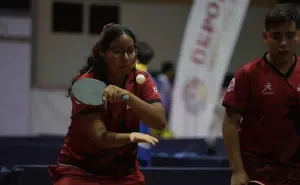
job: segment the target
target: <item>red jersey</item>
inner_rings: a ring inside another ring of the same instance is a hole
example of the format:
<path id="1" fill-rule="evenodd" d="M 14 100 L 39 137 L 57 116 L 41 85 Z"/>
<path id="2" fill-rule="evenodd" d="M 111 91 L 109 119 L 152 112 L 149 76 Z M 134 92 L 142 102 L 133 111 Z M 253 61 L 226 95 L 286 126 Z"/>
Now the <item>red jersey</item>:
<path id="1" fill-rule="evenodd" d="M 106 149 L 100 148 L 92 141 L 84 130 L 81 125 L 85 123 L 82 118 L 78 119 L 77 114 L 84 114 L 90 112 L 98 112 L 103 114 L 103 120 L 107 130 L 111 132 L 127 133 L 134 132 L 139 132 L 140 120 L 138 116 L 130 109 L 125 102 L 117 103 L 108 103 L 105 110 L 103 106 L 93 107 L 81 104 L 71 97 L 72 103 L 72 120 L 62 149 L 58 161 L 60 163 L 75 166 L 83 170 L 94 174 L 108 176 L 121 175 L 125 175 L 138 168 L 137 161 L 137 144 L 132 144 L 121 147 Z M 160 96 L 152 80 L 145 72 L 136 70 L 132 72 L 128 77 L 123 88 L 129 91 L 145 101 L 151 103 L 160 101 Z M 147 78 L 143 84 L 138 84 L 135 79 L 138 74 L 142 74 Z M 84 74 L 79 78 L 94 78 L 92 73 Z"/>
<path id="2" fill-rule="evenodd" d="M 295 57 L 296 61 L 287 74 L 283 74 L 280 72 L 268 62 L 265 55 L 247 64 L 237 71 L 228 88 L 223 102 L 223 106 L 233 108 L 240 112 L 242 116 L 240 124 L 240 143 L 242 159 L 246 170 L 251 168 L 250 158 L 263 162 L 275 164 L 288 164 L 292 165 L 297 163 L 300 157 L 297 153 L 299 147 L 300 123 L 299 115 L 300 91 L 300 68 L 299 57 Z"/>

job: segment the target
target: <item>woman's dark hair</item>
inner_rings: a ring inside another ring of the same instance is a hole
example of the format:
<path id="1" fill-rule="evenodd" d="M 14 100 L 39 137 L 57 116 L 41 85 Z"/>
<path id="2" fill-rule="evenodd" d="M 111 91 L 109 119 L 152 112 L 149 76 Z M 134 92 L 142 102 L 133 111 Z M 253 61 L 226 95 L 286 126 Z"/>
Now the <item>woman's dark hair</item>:
<path id="1" fill-rule="evenodd" d="M 105 26 L 104 26 L 98 42 L 94 46 L 92 51 L 92 55 L 88 57 L 86 64 L 80 70 L 78 75 L 72 79 L 72 83 L 68 90 L 67 97 L 70 97 L 71 93 L 71 88 L 75 81 L 82 75 L 88 72 L 92 72 L 95 78 L 100 80 L 104 82 L 107 82 L 107 70 L 106 63 L 104 59 L 99 53 L 106 52 L 110 47 L 111 42 L 115 40 L 124 34 L 129 36 L 133 39 L 135 46 L 137 41 L 135 36 L 133 32 L 127 28 L 121 25 L 117 24 L 109 24 Z"/>

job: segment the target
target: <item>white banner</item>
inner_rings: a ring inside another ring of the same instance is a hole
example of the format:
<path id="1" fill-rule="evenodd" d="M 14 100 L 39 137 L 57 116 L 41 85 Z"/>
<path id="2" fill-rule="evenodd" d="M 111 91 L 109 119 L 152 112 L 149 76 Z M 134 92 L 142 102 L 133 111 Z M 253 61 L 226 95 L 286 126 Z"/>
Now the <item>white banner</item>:
<path id="1" fill-rule="evenodd" d="M 212 123 L 216 105 L 219 104 L 219 95 L 223 79 L 228 67 L 244 18 L 249 2 L 248 0 L 195 0 L 193 4 L 188 22 L 186 28 L 179 59 L 176 79 L 173 96 L 173 102 L 170 125 L 170 128 L 177 138 L 200 138 L 207 137 L 210 133 L 210 128 Z"/>

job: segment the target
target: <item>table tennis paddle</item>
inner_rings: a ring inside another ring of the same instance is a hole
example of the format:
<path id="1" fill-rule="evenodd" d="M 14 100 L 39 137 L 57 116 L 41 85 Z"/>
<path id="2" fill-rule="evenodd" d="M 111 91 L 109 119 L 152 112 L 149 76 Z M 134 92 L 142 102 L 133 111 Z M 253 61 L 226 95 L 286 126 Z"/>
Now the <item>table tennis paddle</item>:
<path id="1" fill-rule="evenodd" d="M 89 78 L 84 78 L 76 81 L 72 86 L 72 94 L 77 101 L 84 104 L 94 106 L 102 105 L 104 102 L 103 97 L 104 89 L 108 86 L 103 82 L 95 79 Z M 130 96 L 126 95 L 122 95 L 121 99 L 126 100 L 128 100 Z"/>
<path id="2" fill-rule="evenodd" d="M 264 185 L 264 184 L 258 181 L 252 181 L 248 182 L 248 185 Z"/>

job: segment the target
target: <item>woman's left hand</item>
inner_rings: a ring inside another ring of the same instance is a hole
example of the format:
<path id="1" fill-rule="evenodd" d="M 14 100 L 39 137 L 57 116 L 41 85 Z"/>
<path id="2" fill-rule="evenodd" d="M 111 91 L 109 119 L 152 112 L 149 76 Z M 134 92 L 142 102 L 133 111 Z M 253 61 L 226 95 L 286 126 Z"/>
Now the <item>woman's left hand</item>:
<path id="1" fill-rule="evenodd" d="M 122 96 L 127 95 L 128 95 L 131 93 L 128 91 L 113 85 L 110 85 L 108 86 L 104 89 L 103 98 L 105 101 L 112 102 L 122 101 Z"/>

